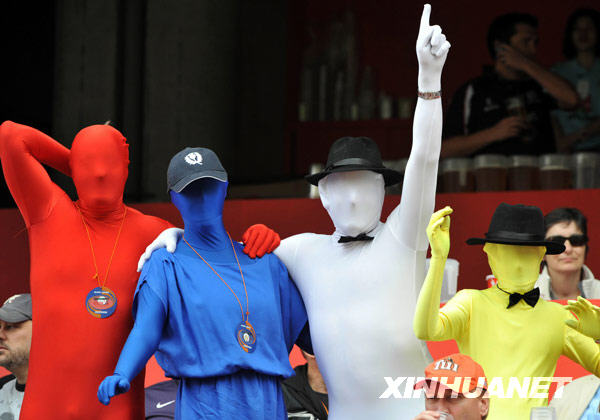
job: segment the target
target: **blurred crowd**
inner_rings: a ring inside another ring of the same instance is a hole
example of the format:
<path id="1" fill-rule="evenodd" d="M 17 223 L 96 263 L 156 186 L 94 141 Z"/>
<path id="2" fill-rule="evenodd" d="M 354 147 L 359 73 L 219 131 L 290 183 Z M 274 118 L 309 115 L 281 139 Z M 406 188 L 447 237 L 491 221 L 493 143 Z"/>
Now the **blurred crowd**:
<path id="1" fill-rule="evenodd" d="M 482 75 L 466 82 L 453 96 L 445 118 L 442 152 L 440 191 L 447 192 L 585 188 L 600 188 L 600 117 L 600 15 L 596 9 L 578 9 L 567 18 L 562 49 L 565 60 L 548 69 L 536 61 L 538 38 L 538 19 L 530 14 L 510 13 L 497 17 L 490 25 L 487 36 L 487 46 L 494 65 L 485 69 Z"/>

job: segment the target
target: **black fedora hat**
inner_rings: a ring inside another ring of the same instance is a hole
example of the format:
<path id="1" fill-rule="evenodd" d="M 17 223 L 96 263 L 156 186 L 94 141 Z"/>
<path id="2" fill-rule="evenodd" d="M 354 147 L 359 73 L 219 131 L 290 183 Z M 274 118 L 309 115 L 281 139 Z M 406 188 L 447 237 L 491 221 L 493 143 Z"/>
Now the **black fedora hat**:
<path id="1" fill-rule="evenodd" d="M 401 181 L 402 177 L 401 173 L 392 169 L 387 168 L 383 165 L 379 149 L 376 143 L 371 139 L 367 137 L 342 137 L 335 141 L 330 148 L 326 166 L 324 170 L 318 173 L 305 176 L 306 180 L 313 185 L 318 185 L 319 180 L 332 173 L 362 170 L 370 170 L 382 174 L 385 182 L 385 186 L 393 185 Z"/>
<path id="2" fill-rule="evenodd" d="M 565 248 L 562 244 L 546 240 L 545 238 L 544 219 L 541 210 L 535 206 L 528 206 L 520 204 L 511 205 L 502 202 L 496 209 L 492 217 L 488 231 L 485 235 L 485 238 L 470 238 L 465 242 L 470 245 L 475 245 L 484 244 L 488 242 L 502 244 L 530 246 L 546 246 L 546 254 L 559 254 L 564 252 Z"/>

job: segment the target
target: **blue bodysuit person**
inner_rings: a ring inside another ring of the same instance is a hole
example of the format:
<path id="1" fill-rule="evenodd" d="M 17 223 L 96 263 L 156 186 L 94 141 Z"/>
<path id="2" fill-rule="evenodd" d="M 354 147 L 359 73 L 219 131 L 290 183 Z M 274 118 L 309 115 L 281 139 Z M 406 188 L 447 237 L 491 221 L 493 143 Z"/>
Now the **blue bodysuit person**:
<path id="1" fill-rule="evenodd" d="M 135 293 L 133 307 L 135 323 L 124 346 L 113 375 L 105 378 L 98 390 L 98 399 L 106 405 L 114 395 L 128 391 L 130 381 L 142 370 L 153 353 L 167 376 L 181 379 L 176 400 L 176 419 L 287 419 L 280 381 L 293 375 L 288 356 L 296 340 L 304 348 L 311 351 L 306 312 L 300 295 L 280 260 L 273 253 L 254 260 L 242 252 L 242 246 L 231 240 L 223 224 L 222 214 L 227 188 L 227 175 L 212 150 L 201 148 L 188 148 L 174 156 L 169 166 L 169 184 L 171 199 L 184 220 L 184 234 L 174 254 L 162 250 L 155 251 L 141 273 Z"/>

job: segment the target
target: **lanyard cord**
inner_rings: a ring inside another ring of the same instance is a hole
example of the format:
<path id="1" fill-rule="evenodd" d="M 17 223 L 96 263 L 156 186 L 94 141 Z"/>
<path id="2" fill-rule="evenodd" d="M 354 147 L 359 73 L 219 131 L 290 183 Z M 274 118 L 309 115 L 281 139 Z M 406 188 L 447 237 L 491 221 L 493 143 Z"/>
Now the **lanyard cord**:
<path id="1" fill-rule="evenodd" d="M 230 236 L 228 232 L 228 235 L 236 260 L 239 269 L 243 284 L 246 298 L 246 308 L 245 319 L 244 317 L 244 313 L 242 305 L 236 293 L 228 284 L 208 262 L 190 245 L 183 236 L 183 240 L 206 264 L 220 279 L 229 289 L 235 297 L 239 304 L 242 315 L 242 319 L 247 322 L 249 319 L 249 309 L 248 296 L 243 273 L 234 247 Z"/>
<path id="2" fill-rule="evenodd" d="M 92 242 L 89 230 L 79 206 L 76 203 L 75 205 L 80 215 L 88 238 L 92 255 L 94 266 L 97 273 L 91 278 L 95 278 L 98 282 L 99 287 L 104 288 L 107 281 L 108 275 L 110 268 L 117 246 L 124 223 L 125 218 L 127 213 L 127 206 L 125 208 L 121 222 L 113 248 L 108 264 L 105 275 L 104 282 L 100 284 L 99 272 Z"/>

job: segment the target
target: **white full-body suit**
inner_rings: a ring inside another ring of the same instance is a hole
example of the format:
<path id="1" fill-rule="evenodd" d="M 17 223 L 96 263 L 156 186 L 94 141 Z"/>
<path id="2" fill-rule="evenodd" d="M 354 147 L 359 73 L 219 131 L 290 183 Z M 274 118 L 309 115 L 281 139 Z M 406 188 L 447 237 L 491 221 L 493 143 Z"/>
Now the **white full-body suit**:
<path id="1" fill-rule="evenodd" d="M 384 377 L 421 377 L 430 358 L 424 343 L 416 338 L 412 328 L 417 298 L 425 277 L 425 262 L 427 246 L 426 228 L 434 207 L 438 163 L 441 144 L 442 120 L 442 99 L 424 99 L 418 98 L 414 117 L 412 149 L 405 173 L 401 201 L 384 223 L 379 222 L 385 191 L 382 175 L 369 171 L 338 172 L 328 175 L 318 183 L 321 199 L 336 228 L 332 235 L 305 233 L 284 239 L 274 253 L 284 262 L 301 293 L 308 312 L 313 348 L 329 394 L 329 420 L 393 420 L 412 419 L 424 409 L 424 401 L 418 398 L 379 398 L 388 387 Z M 423 92 L 440 91 L 441 71 L 450 45 L 438 26 L 429 26 L 430 6 L 426 5 L 423 13 L 417 45 L 417 55 L 419 59 L 419 90 Z M 364 232 L 375 238 L 371 241 L 338 243 L 339 236 L 354 236 Z M 166 245 L 159 237 L 155 243 Z"/>
<path id="2" fill-rule="evenodd" d="M 425 263 L 427 247 L 426 228 L 434 207 L 438 161 L 441 146 L 442 112 L 441 99 L 427 100 L 419 98 L 414 117 L 412 150 L 407 164 L 400 203 L 383 223 L 379 222 L 384 194 L 384 183 L 382 175 L 367 171 L 332 173 L 319 181 L 321 199 L 337 230 L 331 235 L 304 233 L 284 239 L 274 253 L 284 262 L 300 291 L 307 309 L 314 352 L 328 389 L 331 420 L 364 419 L 411 419 L 424 409 L 423 399 L 379 399 L 387 388 L 385 377 L 418 377 L 423 375 L 429 356 L 424 343 L 415 337 L 412 327 L 417 298 L 425 277 Z M 339 236 L 355 236 L 362 231 L 375 238 L 371 241 L 338 243 Z M 419 86 L 420 90 L 437 91 L 436 87 Z"/>

